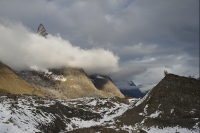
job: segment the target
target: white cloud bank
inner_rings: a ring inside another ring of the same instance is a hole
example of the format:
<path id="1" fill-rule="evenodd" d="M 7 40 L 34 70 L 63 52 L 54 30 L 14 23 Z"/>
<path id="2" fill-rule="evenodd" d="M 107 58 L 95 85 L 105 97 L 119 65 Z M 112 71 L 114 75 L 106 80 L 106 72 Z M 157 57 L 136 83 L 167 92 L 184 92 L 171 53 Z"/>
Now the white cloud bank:
<path id="1" fill-rule="evenodd" d="M 66 66 L 73 67 L 83 68 L 86 72 L 90 74 L 94 73 L 105 74 L 109 74 L 118 71 L 118 63 L 119 57 L 115 55 L 110 51 L 108 50 L 95 48 L 91 49 L 82 49 L 79 47 L 74 46 L 68 41 L 63 39 L 59 36 L 53 36 L 49 34 L 47 38 L 45 38 L 33 32 L 18 22 L 11 22 L 7 20 L 0 20 L 0 60 L 12 68 L 18 70 L 26 68 L 28 66 L 36 66 L 39 68 L 44 69 L 64 67 Z"/>

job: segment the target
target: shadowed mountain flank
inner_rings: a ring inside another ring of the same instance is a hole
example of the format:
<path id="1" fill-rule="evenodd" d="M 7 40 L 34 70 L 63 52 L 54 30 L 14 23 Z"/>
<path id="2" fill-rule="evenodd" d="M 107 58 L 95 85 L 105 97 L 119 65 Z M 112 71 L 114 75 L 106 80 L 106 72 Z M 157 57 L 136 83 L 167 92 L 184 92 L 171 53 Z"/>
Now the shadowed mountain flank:
<path id="1" fill-rule="evenodd" d="M 102 90 L 104 86 L 104 84 L 105 86 L 107 82 L 108 84 L 109 79 L 111 82 L 111 80 L 108 76 L 98 75 L 92 75 L 90 76 L 89 76 L 93 83 L 97 89 Z"/>
<path id="2" fill-rule="evenodd" d="M 113 95 L 113 94 L 118 96 L 122 98 L 125 96 L 120 92 L 120 91 L 115 85 L 112 81 L 113 80 L 109 77 L 104 75 L 100 75 L 94 74 L 96 75 L 91 75 L 90 78 L 93 83 L 97 89 L 104 93 L 104 94 L 108 94 Z"/>

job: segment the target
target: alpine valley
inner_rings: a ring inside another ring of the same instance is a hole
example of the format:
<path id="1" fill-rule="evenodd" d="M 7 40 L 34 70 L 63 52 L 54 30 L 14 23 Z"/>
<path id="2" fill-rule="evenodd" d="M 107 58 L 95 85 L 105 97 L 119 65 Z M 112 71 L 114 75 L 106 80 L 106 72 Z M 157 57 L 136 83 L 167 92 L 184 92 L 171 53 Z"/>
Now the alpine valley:
<path id="1" fill-rule="evenodd" d="M 200 83 L 198 79 L 185 77 L 172 74 L 166 74 L 162 80 L 146 94 L 141 92 L 125 92 L 119 90 L 110 77 L 103 75 L 96 74 L 94 75 L 87 75 L 83 69 L 70 67 L 55 68 L 42 70 L 32 67 L 19 71 L 13 70 L 8 66 L 2 62 L 0 62 L 0 133 L 116 133 L 174 133 L 200 133 Z M 46 37 L 48 34 L 41 23 L 38 29 L 38 34 Z M 133 82 L 127 82 L 132 88 L 136 87 Z M 128 97 L 123 95 L 131 94 Z M 129 97 L 135 95 L 135 97 Z"/>

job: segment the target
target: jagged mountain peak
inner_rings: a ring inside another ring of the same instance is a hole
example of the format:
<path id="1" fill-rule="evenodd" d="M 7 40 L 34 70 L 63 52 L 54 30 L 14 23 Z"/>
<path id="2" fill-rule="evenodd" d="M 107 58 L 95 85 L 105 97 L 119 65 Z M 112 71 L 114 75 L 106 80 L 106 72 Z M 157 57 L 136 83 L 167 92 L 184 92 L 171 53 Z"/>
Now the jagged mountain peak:
<path id="1" fill-rule="evenodd" d="M 45 37 L 47 37 L 48 33 L 44 27 L 43 24 L 40 24 L 38 28 L 37 33 Z"/>

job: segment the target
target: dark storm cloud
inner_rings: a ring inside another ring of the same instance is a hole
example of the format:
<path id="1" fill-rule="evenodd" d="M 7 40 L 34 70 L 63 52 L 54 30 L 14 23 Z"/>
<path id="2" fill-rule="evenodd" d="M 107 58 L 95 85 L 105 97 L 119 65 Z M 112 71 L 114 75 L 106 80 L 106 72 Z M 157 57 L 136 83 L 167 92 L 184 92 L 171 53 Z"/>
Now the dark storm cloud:
<path id="1" fill-rule="evenodd" d="M 146 82 L 148 76 L 144 76 L 149 74 L 148 82 L 158 82 L 163 75 L 163 69 L 166 69 L 171 72 L 182 75 L 187 75 L 189 74 L 199 76 L 199 16 L 199 1 L 197 0 L 147 0 L 125 0 L 121 1 L 115 0 L 103 0 L 99 1 L 89 0 L 64 0 L 52 1 L 38 0 L 30 1 L 22 0 L 14 1 L 0 0 L 0 16 L 6 18 L 13 20 L 21 21 L 25 26 L 30 27 L 31 31 L 36 31 L 38 24 L 43 23 L 49 32 L 54 35 L 58 33 L 65 39 L 69 40 L 74 45 L 79 46 L 82 48 L 89 48 L 98 47 L 111 50 L 120 57 L 120 69 L 119 73 L 113 76 L 117 81 L 126 77 L 134 79 L 138 82 Z M 158 76 L 156 77 L 150 75 L 155 72 Z"/>

